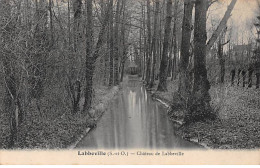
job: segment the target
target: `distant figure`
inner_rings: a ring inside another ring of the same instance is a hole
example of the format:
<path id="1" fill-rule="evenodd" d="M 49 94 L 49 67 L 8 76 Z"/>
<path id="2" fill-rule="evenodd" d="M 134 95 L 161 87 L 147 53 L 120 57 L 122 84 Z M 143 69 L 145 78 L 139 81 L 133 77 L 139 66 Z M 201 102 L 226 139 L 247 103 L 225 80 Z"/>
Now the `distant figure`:
<path id="1" fill-rule="evenodd" d="M 249 77 L 248 75 L 248 88 L 251 88 L 252 86 L 252 77 L 254 70 L 251 65 L 248 70 L 249 75 L 248 73 Z"/>
<path id="2" fill-rule="evenodd" d="M 259 88 L 260 78 L 260 73 L 256 73 L 256 88 L 258 89 Z"/>
<path id="3" fill-rule="evenodd" d="M 246 74 L 246 71 L 244 70 L 242 70 L 242 74 L 243 82 L 243 87 L 245 87 Z"/>
<path id="4" fill-rule="evenodd" d="M 255 70 L 256 80 L 256 89 L 258 89 L 260 84 L 260 61 L 259 61 L 257 62 L 256 62 L 255 68 L 256 66 Z"/>
<path id="5" fill-rule="evenodd" d="M 231 85 L 233 86 L 234 85 L 235 75 L 235 69 L 234 69 L 232 70 L 231 71 Z"/>
<path id="6" fill-rule="evenodd" d="M 241 70 L 239 67 L 238 72 L 238 81 L 237 86 L 239 86 L 240 82 L 240 78 Z"/>

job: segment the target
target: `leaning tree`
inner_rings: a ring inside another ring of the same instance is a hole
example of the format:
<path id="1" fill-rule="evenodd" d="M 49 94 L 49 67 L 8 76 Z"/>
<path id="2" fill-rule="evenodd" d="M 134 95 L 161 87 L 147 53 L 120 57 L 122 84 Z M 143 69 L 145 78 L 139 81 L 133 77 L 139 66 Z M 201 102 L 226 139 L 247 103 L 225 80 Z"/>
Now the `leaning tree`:
<path id="1" fill-rule="evenodd" d="M 256 79 L 256 88 L 259 88 L 260 78 L 260 16 L 257 16 L 257 23 L 254 24 L 257 30 L 257 36 L 258 34 L 256 41 L 257 45 L 255 50 L 254 51 L 254 55 L 252 60 L 254 69 L 255 69 Z"/>

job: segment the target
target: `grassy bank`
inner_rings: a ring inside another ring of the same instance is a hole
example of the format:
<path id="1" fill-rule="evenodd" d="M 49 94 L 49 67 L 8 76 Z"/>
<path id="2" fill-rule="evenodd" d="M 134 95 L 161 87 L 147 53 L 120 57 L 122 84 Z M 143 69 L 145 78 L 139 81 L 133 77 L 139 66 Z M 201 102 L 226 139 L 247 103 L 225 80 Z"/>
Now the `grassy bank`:
<path id="1" fill-rule="evenodd" d="M 260 147 L 260 101 L 260 89 L 249 88 L 251 89 L 236 86 L 232 87 L 227 85 L 223 86 L 216 85 L 211 87 L 210 94 L 212 99 L 211 104 L 213 108 L 217 113 L 219 119 L 215 121 L 200 122 L 190 125 L 186 127 L 182 127 L 176 132 L 181 136 L 186 139 L 198 142 L 207 146 L 211 148 L 222 149 L 254 149 Z M 176 104 L 174 99 L 173 92 L 177 90 L 177 83 L 168 81 L 168 92 L 163 93 L 155 91 L 156 85 L 153 90 L 155 96 L 171 104 Z M 169 114 L 169 117 L 174 120 L 178 119 L 177 115 L 182 116 L 183 111 L 179 109 L 175 110 L 173 105 L 173 112 Z"/>
<path id="2" fill-rule="evenodd" d="M 100 87 L 95 89 L 95 96 L 91 113 L 94 119 L 90 119 L 87 114 L 80 114 L 72 115 L 69 110 L 62 113 L 58 116 L 44 115 L 40 117 L 37 113 L 36 107 L 32 104 L 31 110 L 35 112 L 31 113 L 30 119 L 24 121 L 22 125 L 19 126 L 17 141 L 15 144 L 15 148 L 17 149 L 21 148 L 22 149 L 60 149 L 66 148 L 74 142 L 75 142 L 80 135 L 103 114 L 109 101 L 113 98 L 118 91 L 118 87 L 116 87 L 109 89 L 106 87 Z M 1 113 L 1 119 L 0 138 L 1 142 L 0 144 L 0 148 L 4 149 L 7 148 L 10 133 L 9 128 L 8 122 L 7 115 Z M 50 109 L 50 110 L 45 113 L 48 114 L 52 112 L 56 109 Z"/>

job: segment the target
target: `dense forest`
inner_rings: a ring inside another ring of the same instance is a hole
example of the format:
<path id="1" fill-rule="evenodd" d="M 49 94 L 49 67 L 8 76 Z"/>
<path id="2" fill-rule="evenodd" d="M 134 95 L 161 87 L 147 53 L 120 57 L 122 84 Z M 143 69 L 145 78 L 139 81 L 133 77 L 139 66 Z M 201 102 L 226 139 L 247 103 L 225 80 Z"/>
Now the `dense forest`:
<path id="1" fill-rule="evenodd" d="M 123 89 L 122 84 L 127 75 L 137 75 L 142 83 L 154 96 L 168 101 L 171 107 L 170 115 L 173 120 L 180 120 L 184 124 L 179 128 L 184 132 L 191 129 L 206 130 L 195 124 L 200 123 L 223 125 L 222 111 L 227 111 L 228 97 L 238 97 L 233 103 L 238 103 L 239 97 L 243 96 L 249 101 L 248 106 L 244 104 L 243 114 L 236 113 L 236 122 L 245 118 L 244 113 L 250 115 L 243 125 L 251 124 L 245 135 L 254 130 L 251 141 L 258 140 L 259 126 L 258 122 L 260 107 L 259 97 L 260 59 L 260 16 L 256 15 L 252 20 L 253 37 L 239 45 L 238 41 L 232 40 L 234 27 L 229 21 L 233 10 L 239 0 L 225 1 L 229 4 L 225 7 L 221 0 L 90 0 L 0 0 L 0 58 L 1 64 L 0 79 L 1 102 L 0 106 L 1 126 L 0 131 L 1 139 L 0 148 L 8 149 L 13 148 L 65 148 L 77 139 L 78 135 L 87 127 L 92 128 L 96 126 L 97 119 L 102 115 L 113 96 Z M 220 17 L 208 17 L 216 6 L 225 10 Z M 245 148 L 259 147 L 259 143 L 251 144 Z M 242 148 L 238 145 L 230 148 Z M 250 113 L 251 108 L 257 112 Z"/>

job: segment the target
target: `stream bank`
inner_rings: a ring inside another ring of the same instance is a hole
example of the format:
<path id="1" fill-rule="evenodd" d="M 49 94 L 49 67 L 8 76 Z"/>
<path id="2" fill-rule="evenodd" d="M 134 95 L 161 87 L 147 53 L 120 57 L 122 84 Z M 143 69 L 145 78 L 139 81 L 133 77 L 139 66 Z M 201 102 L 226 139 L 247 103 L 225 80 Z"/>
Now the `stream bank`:
<path id="1" fill-rule="evenodd" d="M 210 90 L 210 94 L 212 99 L 211 105 L 218 115 L 218 119 L 214 121 L 199 122 L 191 124 L 188 126 L 182 127 L 175 131 L 178 135 L 187 140 L 198 143 L 206 148 L 217 149 L 259 149 L 260 145 L 260 118 L 259 114 L 260 100 L 260 91 L 258 90 L 239 87 L 213 85 Z M 181 126 L 183 121 L 178 119 L 184 114 L 180 107 L 175 108 L 177 103 L 173 95 L 173 93 L 177 91 L 178 86 L 176 81 L 172 81 L 168 80 L 168 92 L 157 92 L 156 90 L 158 82 L 156 80 L 156 84 L 151 91 L 153 98 L 164 104 L 169 108 L 168 112 L 168 116 L 173 122 L 177 123 Z"/>
<path id="2" fill-rule="evenodd" d="M 79 139 L 80 135 L 84 134 L 93 121 L 89 119 L 88 115 L 80 113 L 75 114 L 71 114 L 70 108 L 64 108 L 64 111 L 59 116 L 55 117 L 55 118 L 47 114 L 52 114 L 58 109 L 52 108 L 48 110 L 42 118 L 39 117 L 36 108 L 32 102 L 31 109 L 33 116 L 29 116 L 34 120 L 25 120 L 19 127 L 17 138 L 13 149 L 66 149 L 75 143 Z M 95 96 L 93 100 L 93 110 L 91 110 L 92 115 L 95 116 L 95 121 L 102 115 L 110 101 L 119 92 L 119 87 L 107 88 L 109 87 L 100 86 L 95 88 Z M 2 131 L 3 130 L 9 127 L 0 127 L 2 132 L 0 139 L 1 140 L 0 147 L 2 149 L 8 149 L 9 136 L 8 131 Z"/>
<path id="3" fill-rule="evenodd" d="M 100 100 L 96 104 L 89 112 L 93 118 L 89 119 L 90 118 L 86 118 L 86 122 L 84 127 L 83 125 L 83 129 L 84 129 L 81 134 L 79 134 L 75 140 L 68 146 L 68 149 L 74 149 L 81 140 L 89 133 L 91 129 L 96 127 L 98 121 L 102 116 L 103 114 L 106 110 L 111 100 L 115 97 L 119 90 L 119 86 L 114 86 L 113 88 L 109 90 L 109 92 L 100 98 Z"/>

